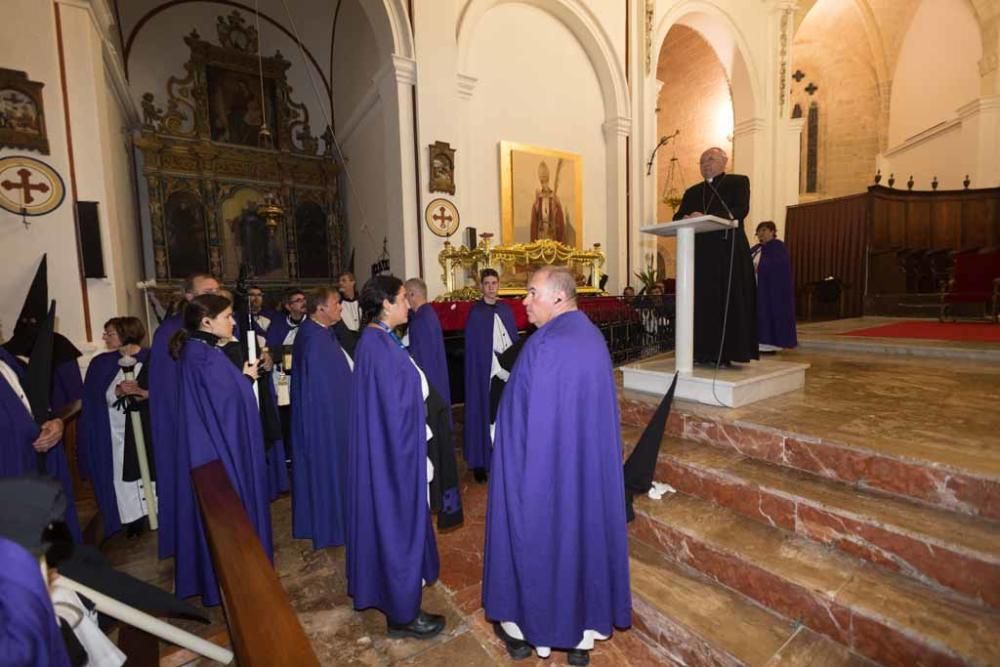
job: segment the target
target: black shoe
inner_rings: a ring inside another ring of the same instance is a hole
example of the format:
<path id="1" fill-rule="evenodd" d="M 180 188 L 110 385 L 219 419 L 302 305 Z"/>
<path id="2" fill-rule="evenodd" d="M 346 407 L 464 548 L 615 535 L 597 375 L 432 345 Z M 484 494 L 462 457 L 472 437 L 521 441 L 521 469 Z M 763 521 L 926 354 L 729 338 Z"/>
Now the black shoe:
<path id="1" fill-rule="evenodd" d="M 413 621 L 407 624 L 398 625 L 388 622 L 387 635 L 392 638 L 411 638 L 424 640 L 432 638 L 439 634 L 445 627 L 445 617 L 441 615 L 429 614 L 421 610 Z"/>
<path id="2" fill-rule="evenodd" d="M 574 649 L 569 651 L 568 652 L 567 661 L 569 665 L 580 666 L 585 666 L 590 664 L 589 651 L 588 650 Z"/>
<path id="3" fill-rule="evenodd" d="M 129 523 L 125 525 L 126 531 L 126 539 L 133 539 L 137 538 L 143 534 L 145 530 L 147 521 L 146 517 L 141 517 L 141 518 Z"/>
<path id="4" fill-rule="evenodd" d="M 474 468 L 473 470 L 474 478 L 477 483 L 486 483 L 488 480 L 488 471 L 484 468 Z"/>
<path id="5" fill-rule="evenodd" d="M 532 653 L 532 646 L 525 641 L 516 639 L 505 632 L 499 622 L 494 622 L 493 626 L 495 633 L 505 644 L 508 653 L 512 660 L 521 660 L 530 657 Z"/>

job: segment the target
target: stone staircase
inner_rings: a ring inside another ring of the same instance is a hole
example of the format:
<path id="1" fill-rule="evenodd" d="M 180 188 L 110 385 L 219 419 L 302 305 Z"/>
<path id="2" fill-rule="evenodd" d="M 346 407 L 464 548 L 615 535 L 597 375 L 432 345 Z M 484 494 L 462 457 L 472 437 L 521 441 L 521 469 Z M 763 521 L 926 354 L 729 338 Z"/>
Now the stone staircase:
<path id="1" fill-rule="evenodd" d="M 679 490 L 659 501 L 636 498 L 636 519 L 630 530 L 635 627 L 676 663 L 690 665 L 1000 665 L 1000 483 L 970 471 L 947 470 L 935 464 L 743 423 L 731 423 L 686 412 L 681 403 L 671 414 L 655 477 Z M 655 408 L 655 399 L 629 394 L 622 399 L 623 432 L 628 452 Z"/>

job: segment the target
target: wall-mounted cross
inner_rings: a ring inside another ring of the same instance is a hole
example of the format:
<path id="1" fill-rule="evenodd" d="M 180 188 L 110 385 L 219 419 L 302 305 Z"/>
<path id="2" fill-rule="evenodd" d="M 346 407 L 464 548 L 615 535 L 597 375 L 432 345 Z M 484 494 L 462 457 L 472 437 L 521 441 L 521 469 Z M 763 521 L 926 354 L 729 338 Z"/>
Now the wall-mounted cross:
<path id="1" fill-rule="evenodd" d="M 815 83 L 811 82 L 810 83 L 804 90 L 811 96 L 815 93 L 818 88 Z"/>
<path id="2" fill-rule="evenodd" d="M 444 228 L 453 220 L 453 217 L 447 213 L 446 207 L 442 206 L 438 209 L 439 212 L 433 215 L 432 219 L 436 221 Z"/>
<path id="3" fill-rule="evenodd" d="M 20 177 L 20 182 L 13 182 L 5 179 L 0 185 L 4 190 L 23 190 L 23 204 L 31 204 L 35 200 L 32 194 L 32 189 L 42 193 L 47 193 L 50 189 L 46 183 L 31 183 L 30 178 L 32 174 L 30 170 L 22 168 L 15 173 Z"/>
<path id="4" fill-rule="evenodd" d="M 791 76 L 797 83 L 802 81 L 801 80 L 805 77 L 805 73 L 798 68 Z"/>

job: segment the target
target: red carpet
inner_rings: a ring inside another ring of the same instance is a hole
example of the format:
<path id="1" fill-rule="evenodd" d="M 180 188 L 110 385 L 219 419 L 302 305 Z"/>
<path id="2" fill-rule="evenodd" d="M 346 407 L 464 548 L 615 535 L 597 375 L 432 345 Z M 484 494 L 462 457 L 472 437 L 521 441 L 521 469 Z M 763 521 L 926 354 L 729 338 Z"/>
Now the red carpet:
<path id="1" fill-rule="evenodd" d="M 1000 325 L 987 323 L 958 323 L 923 321 L 905 321 L 846 332 L 840 335 L 853 336 L 899 338 L 944 340 L 953 341 L 1000 343 Z"/>

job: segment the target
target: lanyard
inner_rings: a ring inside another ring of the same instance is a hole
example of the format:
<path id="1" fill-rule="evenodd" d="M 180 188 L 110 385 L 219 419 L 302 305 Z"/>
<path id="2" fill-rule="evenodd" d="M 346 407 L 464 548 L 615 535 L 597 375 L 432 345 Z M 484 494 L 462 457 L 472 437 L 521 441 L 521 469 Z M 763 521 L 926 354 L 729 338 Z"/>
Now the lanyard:
<path id="1" fill-rule="evenodd" d="M 392 338 L 399 348 L 405 350 L 405 347 L 400 339 L 392 329 L 386 324 L 380 320 L 375 320 L 375 324 Z"/>

